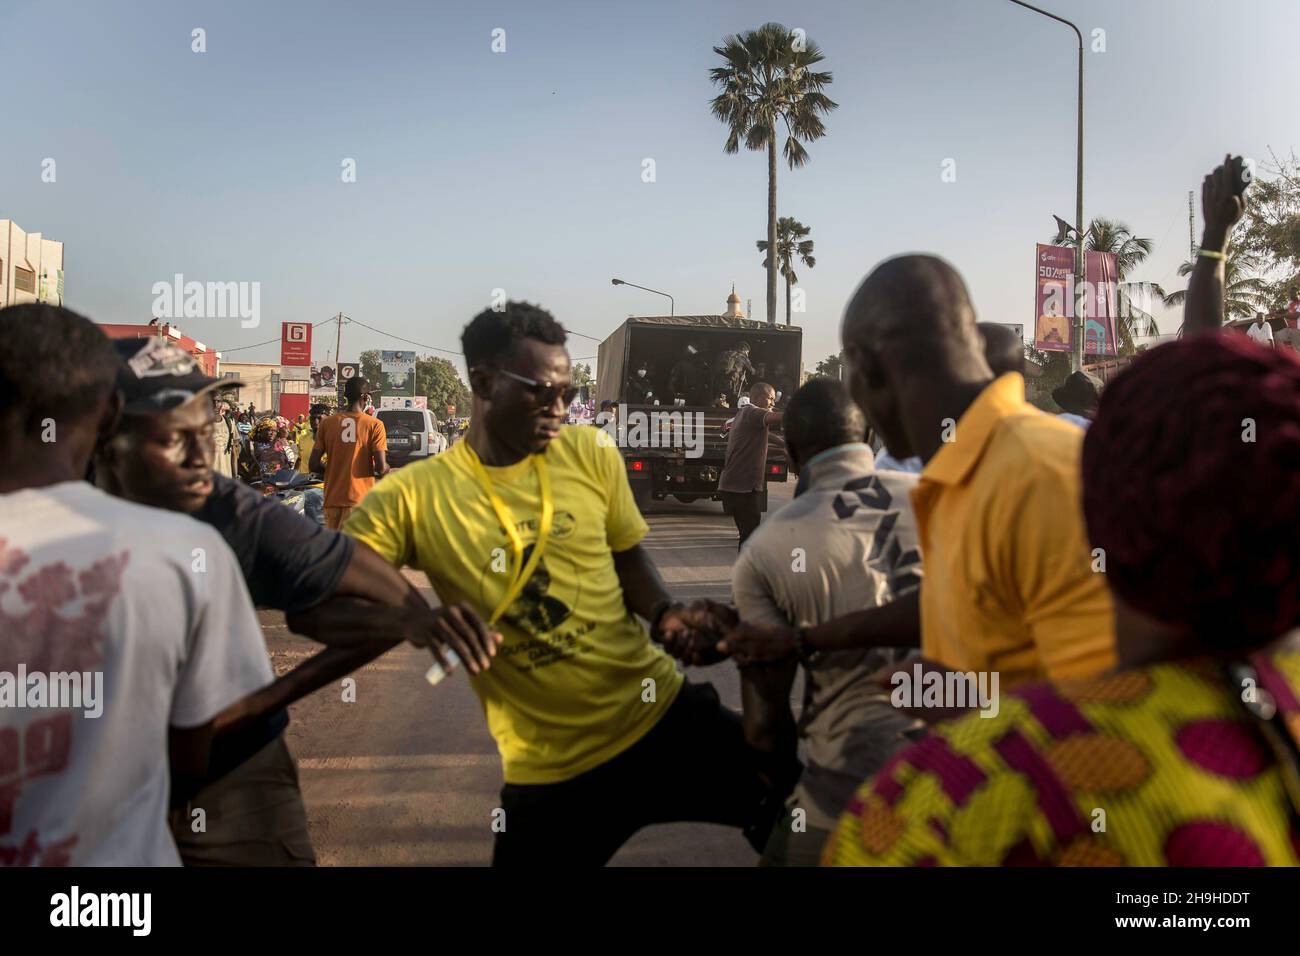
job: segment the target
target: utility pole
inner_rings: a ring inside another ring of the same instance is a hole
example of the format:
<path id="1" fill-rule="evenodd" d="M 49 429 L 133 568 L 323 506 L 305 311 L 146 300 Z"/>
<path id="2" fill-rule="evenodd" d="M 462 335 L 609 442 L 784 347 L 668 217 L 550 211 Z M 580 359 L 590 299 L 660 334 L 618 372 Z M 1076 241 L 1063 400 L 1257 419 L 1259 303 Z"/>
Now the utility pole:
<path id="1" fill-rule="evenodd" d="M 1197 251 L 1194 233 L 1194 192 L 1189 189 L 1188 196 L 1189 230 L 1189 261 L 1195 263 L 1197 256 Z"/>
<path id="2" fill-rule="evenodd" d="M 1082 369 L 1083 357 L 1084 318 L 1082 314 L 1080 295 L 1085 277 L 1084 248 L 1084 237 L 1088 229 L 1083 216 L 1083 155 L 1084 133 L 1084 47 L 1081 33 L 1075 23 L 1021 0 L 1010 0 L 1010 2 L 1067 25 L 1075 32 L 1078 42 L 1078 76 L 1076 154 L 1076 217 L 1075 222 L 1076 240 L 1075 285 L 1073 328 L 1071 356 L 1071 370 L 1077 371 Z"/>
<path id="3" fill-rule="evenodd" d="M 336 317 L 337 324 L 336 335 L 336 344 L 334 364 L 335 378 L 336 387 L 341 397 L 341 392 L 342 380 L 340 371 L 341 343 L 341 330 L 343 322 L 343 316 L 341 312 Z M 339 404 L 342 400 L 340 396 Z"/>

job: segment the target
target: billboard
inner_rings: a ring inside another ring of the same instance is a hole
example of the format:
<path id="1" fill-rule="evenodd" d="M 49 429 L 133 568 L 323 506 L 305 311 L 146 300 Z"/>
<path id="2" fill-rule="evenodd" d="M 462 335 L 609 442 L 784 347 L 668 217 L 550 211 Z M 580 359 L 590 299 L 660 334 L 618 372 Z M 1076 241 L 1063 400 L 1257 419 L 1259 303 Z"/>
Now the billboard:
<path id="1" fill-rule="evenodd" d="M 379 384 L 386 395 L 414 396 L 416 383 L 415 366 L 415 351 L 393 351 L 385 350 L 380 352 L 381 376 L 382 380 Z"/>
<path id="2" fill-rule="evenodd" d="M 347 381 L 359 375 L 360 371 L 359 363 L 341 362 L 338 366 L 337 385 L 338 389 L 337 393 L 340 404 L 342 404 L 344 397 L 343 389 Z"/>
<path id="3" fill-rule="evenodd" d="M 381 410 L 402 409 L 414 409 L 423 410 L 427 409 L 427 396 L 382 396 L 379 407 Z"/>
<path id="4" fill-rule="evenodd" d="M 312 362 L 311 355 L 312 327 L 310 323 L 290 322 L 282 322 L 282 332 L 280 365 L 285 366 L 310 366 Z"/>
<path id="5" fill-rule="evenodd" d="M 1071 322 L 1075 257 L 1075 248 L 1036 244 L 1036 259 L 1034 347 L 1042 351 L 1069 351 L 1071 347 Z"/>
<path id="6" fill-rule="evenodd" d="M 1084 326 L 1084 355 L 1111 356 L 1118 355 L 1117 307 L 1118 303 L 1117 258 L 1115 253 L 1087 251 L 1084 256 L 1085 269 Z"/>

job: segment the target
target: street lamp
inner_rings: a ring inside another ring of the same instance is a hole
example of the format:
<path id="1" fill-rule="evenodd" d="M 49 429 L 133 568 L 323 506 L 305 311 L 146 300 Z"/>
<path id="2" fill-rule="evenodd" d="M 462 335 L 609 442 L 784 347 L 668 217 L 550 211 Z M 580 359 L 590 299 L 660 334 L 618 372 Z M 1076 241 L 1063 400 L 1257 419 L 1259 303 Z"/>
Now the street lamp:
<path id="1" fill-rule="evenodd" d="M 618 278 L 613 278 L 610 283 L 615 286 L 624 285 L 667 297 L 670 301 L 670 316 L 675 315 L 675 303 L 672 296 L 667 293 L 634 284 Z"/>
<path id="2" fill-rule="evenodd" d="M 1081 370 L 1083 355 L 1083 318 L 1077 295 L 1082 288 L 1084 273 L 1084 254 L 1083 245 L 1085 230 L 1083 212 L 1083 102 L 1084 49 L 1081 32 L 1072 22 L 1021 0 L 1010 0 L 1010 2 L 1067 25 L 1074 31 L 1078 40 L 1077 156 L 1076 189 L 1076 219 L 1074 229 L 1076 244 L 1076 262 L 1075 266 L 1076 288 L 1075 300 L 1072 304 L 1075 313 L 1073 323 L 1074 331 L 1071 355 L 1071 371 Z"/>

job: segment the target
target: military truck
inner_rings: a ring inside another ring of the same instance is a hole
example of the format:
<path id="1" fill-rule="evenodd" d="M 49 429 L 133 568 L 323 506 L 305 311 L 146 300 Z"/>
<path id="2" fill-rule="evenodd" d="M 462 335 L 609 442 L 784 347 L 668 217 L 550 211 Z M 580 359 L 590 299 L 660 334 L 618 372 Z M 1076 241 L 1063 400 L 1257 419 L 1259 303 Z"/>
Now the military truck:
<path id="1" fill-rule="evenodd" d="M 728 431 L 737 409 L 737 401 L 755 381 L 766 381 L 779 390 L 778 408 L 788 400 L 800 381 L 802 329 L 729 316 L 652 316 L 628 318 L 598 348 L 597 402 L 612 401 L 617 407 L 617 425 L 606 429 L 618 442 L 637 503 L 642 509 L 671 495 L 684 503 L 702 499 L 720 500 L 718 484 L 725 458 Z M 766 473 L 768 481 L 786 482 L 788 478 L 788 463 L 779 428 L 770 433 Z M 736 360 L 748 346 L 748 362 Z M 718 407 L 720 395 L 725 393 L 727 407 Z M 766 488 L 760 506 L 766 511 Z"/>

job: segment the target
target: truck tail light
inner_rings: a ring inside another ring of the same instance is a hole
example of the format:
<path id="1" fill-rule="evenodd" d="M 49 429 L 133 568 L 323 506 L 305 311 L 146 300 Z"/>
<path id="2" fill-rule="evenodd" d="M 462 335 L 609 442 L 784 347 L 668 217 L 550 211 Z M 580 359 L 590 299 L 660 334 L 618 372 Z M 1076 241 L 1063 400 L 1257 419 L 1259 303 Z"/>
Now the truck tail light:
<path id="1" fill-rule="evenodd" d="M 777 464 L 771 464 L 769 467 L 769 474 L 776 475 L 781 474 L 783 470 L 781 465 Z"/>
<path id="2" fill-rule="evenodd" d="M 630 470 L 636 472 L 640 472 L 645 470 L 645 464 L 643 460 L 629 460 L 628 465 Z"/>

